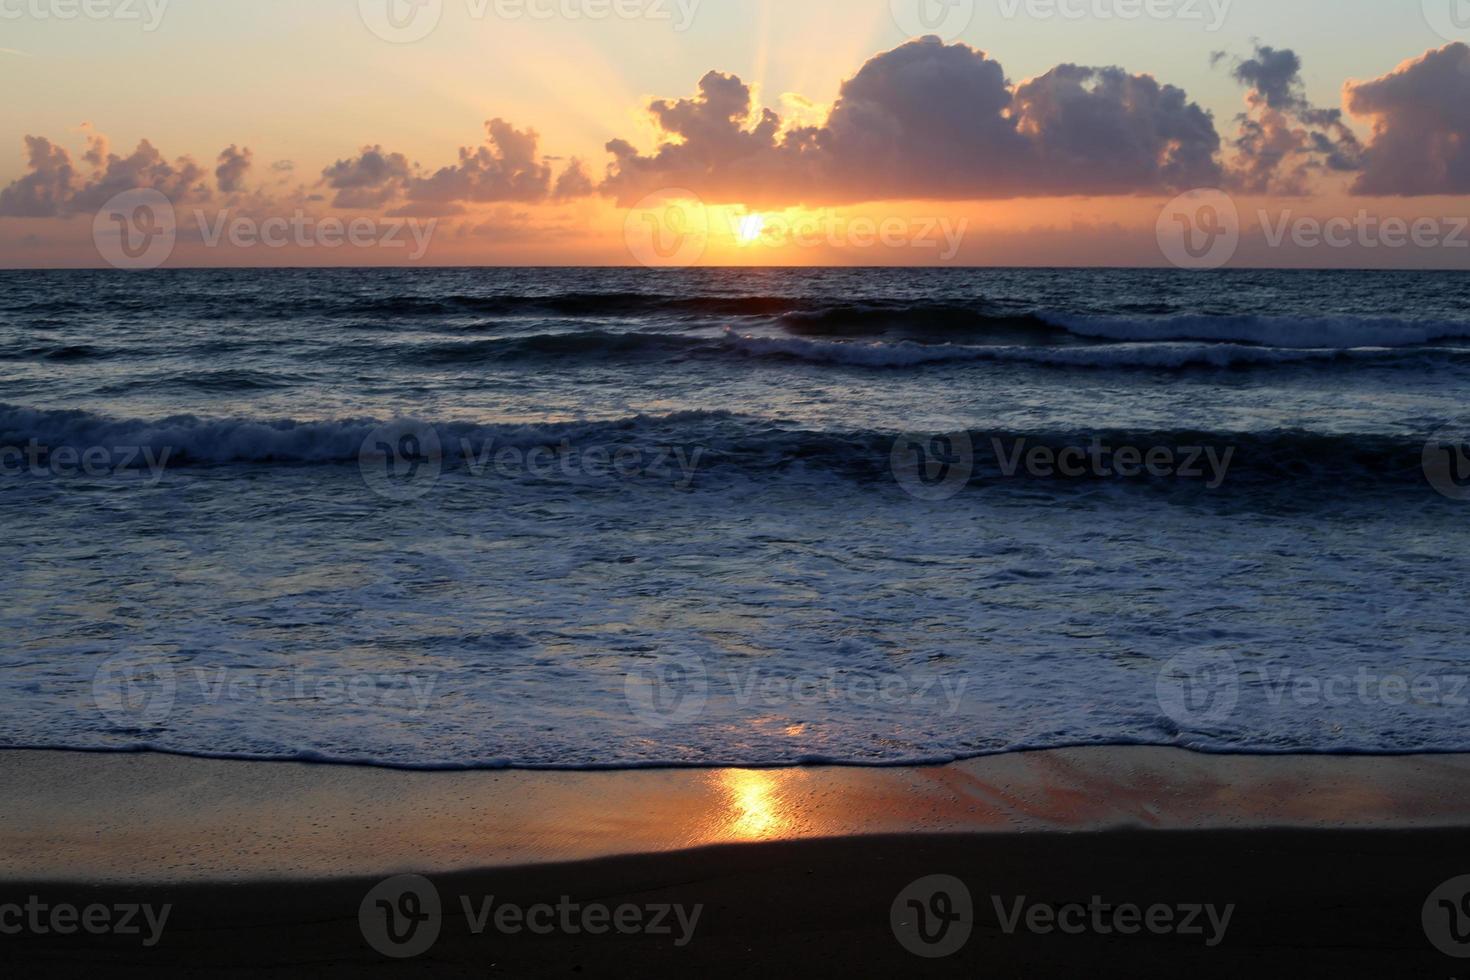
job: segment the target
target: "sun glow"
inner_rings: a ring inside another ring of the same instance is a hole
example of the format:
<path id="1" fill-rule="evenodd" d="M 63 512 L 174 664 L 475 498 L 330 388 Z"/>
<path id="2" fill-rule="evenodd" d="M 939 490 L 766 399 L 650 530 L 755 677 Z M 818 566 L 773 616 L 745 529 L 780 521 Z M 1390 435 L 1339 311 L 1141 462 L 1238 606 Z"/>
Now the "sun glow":
<path id="1" fill-rule="evenodd" d="M 737 226 L 736 238 L 738 243 L 744 247 L 753 244 L 760 238 L 766 227 L 766 216 L 757 213 L 747 215 L 740 219 Z"/>
<path id="2" fill-rule="evenodd" d="M 728 829 L 731 836 L 740 839 L 759 839 L 777 836 L 785 821 L 780 811 L 775 779 L 768 773 L 749 771 L 727 771 L 721 775 L 729 801 L 729 814 Z"/>

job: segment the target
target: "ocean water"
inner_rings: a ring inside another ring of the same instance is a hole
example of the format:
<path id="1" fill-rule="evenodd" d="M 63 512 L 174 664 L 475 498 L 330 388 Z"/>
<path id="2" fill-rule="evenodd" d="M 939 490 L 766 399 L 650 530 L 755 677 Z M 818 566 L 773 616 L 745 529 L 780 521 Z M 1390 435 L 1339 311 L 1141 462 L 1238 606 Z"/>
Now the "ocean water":
<path id="1" fill-rule="evenodd" d="M 1173 745 L 1223 753 L 1470 751 L 1470 659 L 1465 610 L 1470 581 L 1470 276 L 1437 273 L 869 270 L 524 270 L 0 272 L 0 745 L 358 762 L 409 768 L 926 763 L 1031 748 L 1103 744 Z"/>

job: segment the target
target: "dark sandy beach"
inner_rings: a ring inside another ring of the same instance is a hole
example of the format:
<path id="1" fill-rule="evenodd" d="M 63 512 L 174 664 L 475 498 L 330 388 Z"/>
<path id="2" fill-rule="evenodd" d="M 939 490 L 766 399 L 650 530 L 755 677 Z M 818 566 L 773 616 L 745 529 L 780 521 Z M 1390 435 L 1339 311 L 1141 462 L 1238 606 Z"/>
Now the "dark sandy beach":
<path id="1" fill-rule="evenodd" d="M 1433 944 L 1451 932 L 1423 910 L 1435 889 L 1470 870 L 1470 761 L 1457 757 L 1374 759 L 1205 757 L 1163 750 L 1094 750 L 1006 757 L 922 770 L 829 769 L 758 772 L 494 773 L 431 774 L 133 756 L 6 752 L 0 759 L 13 802 L 0 821 L 0 905 L 30 925 L 1 939 L 10 976 L 284 975 L 623 976 L 785 974 L 802 968 L 830 975 L 1107 976 L 1310 976 L 1455 977 L 1465 971 Z M 130 932 L 59 934 L 54 908 L 139 909 Z M 403 902 L 401 873 L 422 873 L 441 913 L 407 930 L 408 915 L 433 909 Z M 384 894 L 400 919 L 396 945 L 371 921 Z M 936 946 L 916 940 L 920 911 Z"/>

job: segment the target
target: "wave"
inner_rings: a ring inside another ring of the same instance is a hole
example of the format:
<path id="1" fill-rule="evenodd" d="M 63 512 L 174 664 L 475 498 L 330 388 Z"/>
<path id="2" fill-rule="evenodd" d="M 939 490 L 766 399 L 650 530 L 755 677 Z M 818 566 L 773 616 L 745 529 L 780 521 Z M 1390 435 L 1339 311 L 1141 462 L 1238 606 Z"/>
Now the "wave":
<path id="1" fill-rule="evenodd" d="M 1285 317 L 1185 315 L 1152 319 L 1052 315 L 1049 321 L 1080 337 L 1113 341 L 1159 342 L 1164 341 L 1218 342 L 1298 349 L 1400 348 L 1445 341 L 1470 339 L 1470 322 L 1405 320 L 1392 318 L 1350 317 Z"/>
<path id="2" fill-rule="evenodd" d="M 618 318 L 663 314 L 693 317 L 778 317 L 799 306 L 801 300 L 771 296 L 697 296 L 626 292 L 574 292 L 549 295 L 500 295 L 394 296 L 358 301 L 324 312 L 355 316 L 382 315 L 397 317 L 417 317 L 473 314 L 512 317 L 541 316 Z"/>
<path id="3" fill-rule="evenodd" d="M 74 363 L 112 359 L 118 352 L 89 345 L 65 344 L 47 347 L 35 346 L 12 346 L 0 348 L 0 360 L 38 360 L 56 363 Z"/>
<path id="4" fill-rule="evenodd" d="M 1194 366 L 1223 368 L 1253 365 L 1276 365 L 1314 361 L 1332 361 L 1346 357 L 1348 352 L 1333 349 L 1305 350 L 1263 348 L 1235 345 L 1156 343 L 1079 347 L 925 345 L 912 342 L 880 343 L 823 342 L 803 339 L 740 336 L 730 334 L 735 349 L 752 356 L 780 357 L 816 363 L 875 368 L 901 368 L 932 364 L 985 361 L 1022 363 L 1071 368 L 1181 368 Z M 1373 357 L 1379 352 L 1365 351 L 1358 356 Z"/>
<path id="5" fill-rule="evenodd" d="M 743 333 L 727 327 L 720 336 L 664 332 L 599 330 L 415 344 L 394 344 L 377 347 L 378 356 L 400 363 L 460 365 L 538 360 L 557 360 L 739 357 L 869 369 L 898 369 L 966 362 L 1020 363 L 1061 368 L 1090 369 L 1156 369 L 1269 367 L 1317 362 L 1401 360 L 1407 358 L 1470 359 L 1470 349 L 1438 347 L 1308 348 L 1270 347 L 1241 343 L 1155 341 L 1082 344 L 990 344 L 922 343 L 911 340 L 835 340 Z"/>
<path id="6" fill-rule="evenodd" d="M 714 341 L 684 334 L 644 332 L 618 332 L 594 330 L 555 334 L 546 334 L 457 342 L 449 342 L 385 349 L 395 361 L 405 355 L 411 360 L 443 365 L 534 359 L 579 358 L 589 356 L 604 358 L 621 356 L 633 358 L 688 354 L 703 350 L 713 350 Z"/>
<path id="7" fill-rule="evenodd" d="M 1034 313 L 1000 312 L 986 303 L 969 304 L 886 302 L 873 301 L 859 304 L 843 304 L 790 311 L 779 317 L 780 325 L 797 336 L 837 336 L 858 337 L 888 335 L 936 337 L 967 334 L 992 338 L 1010 337 L 1038 342 L 1062 339 L 1066 330 Z"/>
<path id="8" fill-rule="evenodd" d="M 858 480 L 878 479 L 892 485 L 903 447 L 943 440 L 946 446 L 967 446 L 962 455 L 974 483 L 986 485 L 1000 481 L 1089 482 L 1114 476 L 1095 467 L 1074 476 L 1016 468 L 1017 453 L 1043 449 L 1056 458 L 1068 450 L 1113 458 L 1115 450 L 1165 448 L 1204 467 L 1210 460 L 1228 461 L 1230 481 L 1296 484 L 1302 481 L 1427 487 L 1422 469 L 1426 436 L 1332 433 L 1287 430 L 1243 433 L 1190 430 L 1109 429 L 1095 432 L 978 430 L 942 435 L 913 435 L 884 430 L 816 431 L 788 427 L 769 419 L 724 412 L 686 412 L 667 415 L 550 423 L 495 423 L 359 419 L 311 421 L 175 417 L 157 420 L 118 420 L 82 411 L 59 411 L 0 405 L 0 447 L 37 445 L 50 454 L 65 446 L 79 451 L 148 448 L 119 466 L 146 466 L 148 459 L 166 458 L 170 464 L 356 464 L 381 441 L 387 424 L 391 435 L 415 434 L 425 456 L 439 458 L 447 469 L 463 467 L 488 450 L 547 448 L 557 457 L 589 448 L 683 448 L 706 471 L 732 469 L 748 474 L 819 471 Z"/>

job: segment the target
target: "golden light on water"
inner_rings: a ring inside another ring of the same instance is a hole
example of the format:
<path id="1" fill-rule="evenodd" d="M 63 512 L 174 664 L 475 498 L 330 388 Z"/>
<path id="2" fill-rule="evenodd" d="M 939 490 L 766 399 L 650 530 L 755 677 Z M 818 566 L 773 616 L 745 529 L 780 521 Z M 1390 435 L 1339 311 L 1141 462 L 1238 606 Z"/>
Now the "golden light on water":
<path id="1" fill-rule="evenodd" d="M 790 821 L 781 811 L 777 775 L 765 772 L 731 770 L 721 772 L 718 776 L 729 799 L 728 828 L 731 837 L 747 840 L 769 838 L 779 835 Z"/>

